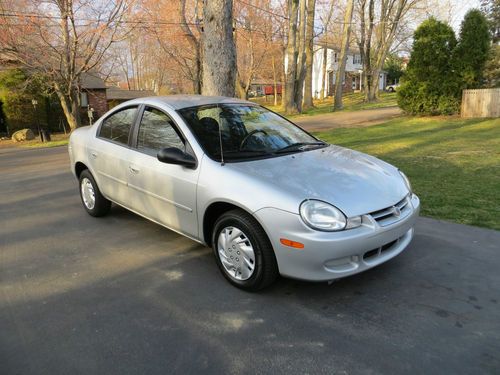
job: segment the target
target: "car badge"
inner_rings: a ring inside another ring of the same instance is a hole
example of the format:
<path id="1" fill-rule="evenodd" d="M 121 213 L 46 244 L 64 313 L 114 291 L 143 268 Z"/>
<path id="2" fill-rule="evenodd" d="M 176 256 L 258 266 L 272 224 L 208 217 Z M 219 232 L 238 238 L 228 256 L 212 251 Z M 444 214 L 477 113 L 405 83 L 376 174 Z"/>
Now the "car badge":
<path id="1" fill-rule="evenodd" d="M 401 215 L 401 211 L 398 207 L 394 206 L 393 207 L 393 212 L 396 217 L 399 217 Z"/>

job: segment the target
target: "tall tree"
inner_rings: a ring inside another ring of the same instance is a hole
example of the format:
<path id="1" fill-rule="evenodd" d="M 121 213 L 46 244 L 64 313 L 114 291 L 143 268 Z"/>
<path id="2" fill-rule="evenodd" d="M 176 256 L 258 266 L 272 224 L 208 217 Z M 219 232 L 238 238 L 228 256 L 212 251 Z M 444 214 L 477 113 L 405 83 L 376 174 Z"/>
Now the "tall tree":
<path id="1" fill-rule="evenodd" d="M 353 11 L 354 5 L 354 0 L 348 0 L 346 5 L 344 17 L 344 22 L 341 48 L 338 68 L 337 68 L 335 81 L 334 108 L 338 110 L 343 108 L 342 99 L 342 89 L 347 59 L 350 41 L 351 28 Z"/>
<path id="2" fill-rule="evenodd" d="M 455 50 L 453 59 L 455 71 L 459 74 L 463 88 L 477 88 L 481 86 L 483 82 L 483 73 L 485 65 L 489 55 L 490 45 L 490 34 L 488 28 L 488 23 L 484 15 L 478 9 L 473 9 L 466 14 L 462 22 L 459 41 Z"/>
<path id="3" fill-rule="evenodd" d="M 327 88 L 327 67 L 328 53 L 329 39 L 330 25 L 335 7 L 336 2 L 332 0 L 329 5 L 328 9 L 325 15 L 320 17 L 323 24 L 324 44 L 322 51 L 322 58 L 321 77 L 320 100 L 324 100 Z"/>
<path id="4" fill-rule="evenodd" d="M 202 37 L 203 53 L 203 81 L 202 94 L 207 95 L 217 95 L 233 97 L 235 93 L 236 69 L 236 53 L 233 35 L 233 4 L 232 0 L 205 0 L 203 12 L 203 33 Z"/>
<path id="5" fill-rule="evenodd" d="M 358 44 L 363 64 L 363 74 L 365 94 L 365 100 L 370 102 L 378 99 L 379 83 L 380 73 L 382 69 L 387 55 L 403 20 L 422 0 L 358 0 L 358 10 L 357 18 L 359 19 Z"/>
<path id="6" fill-rule="evenodd" d="M 99 66 L 111 45 L 121 39 L 126 31 L 123 27 L 123 22 L 130 9 L 128 0 L 120 0 L 108 3 L 86 1 L 76 4 L 71 0 L 47 0 L 41 5 L 39 1 L 3 1 L 4 10 L 7 6 L 11 11 L 8 15 L 14 15 L 17 21 L 16 27 L 12 27 L 12 17 L 4 15 L 0 17 L 0 52 L 7 53 L 31 71 L 44 75 L 59 99 L 69 126 L 74 129 L 80 125 L 80 83 L 81 75 Z"/>
<path id="7" fill-rule="evenodd" d="M 298 112 L 298 106 L 295 100 L 297 72 L 297 59 L 299 53 L 297 43 L 298 38 L 297 31 L 299 0 L 288 0 L 288 34 L 285 60 L 285 92 L 283 98 L 283 106 L 286 113 L 288 114 Z"/>
<path id="8" fill-rule="evenodd" d="M 305 42 L 305 66 L 304 89 L 304 93 L 302 109 L 313 107 L 313 91 L 312 87 L 313 73 L 314 41 L 315 13 L 316 0 L 307 0 L 307 14 Z"/>

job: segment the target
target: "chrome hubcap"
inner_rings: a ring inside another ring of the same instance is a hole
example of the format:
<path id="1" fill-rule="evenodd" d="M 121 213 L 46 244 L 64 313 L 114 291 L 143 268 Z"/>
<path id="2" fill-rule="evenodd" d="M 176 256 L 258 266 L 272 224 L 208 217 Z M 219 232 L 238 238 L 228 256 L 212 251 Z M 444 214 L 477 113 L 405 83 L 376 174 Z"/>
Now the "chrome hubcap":
<path id="1" fill-rule="evenodd" d="M 247 236 L 239 229 L 235 227 L 225 227 L 220 233 L 218 237 L 217 247 L 219 258 L 223 266 L 229 275 L 233 278 L 241 281 L 249 279 L 253 274 L 255 267 L 255 255 L 253 247 Z"/>
<path id="2" fill-rule="evenodd" d="M 87 209 L 92 210 L 95 206 L 95 194 L 93 186 L 91 182 L 88 178 L 83 178 L 81 182 L 81 191 L 83 202 Z"/>

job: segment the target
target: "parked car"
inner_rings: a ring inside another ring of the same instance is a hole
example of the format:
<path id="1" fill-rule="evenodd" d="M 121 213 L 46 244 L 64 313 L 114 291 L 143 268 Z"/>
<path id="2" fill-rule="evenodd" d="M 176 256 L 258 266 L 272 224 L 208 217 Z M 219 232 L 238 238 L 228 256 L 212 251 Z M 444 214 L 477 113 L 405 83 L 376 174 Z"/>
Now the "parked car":
<path id="1" fill-rule="evenodd" d="M 271 284 L 279 274 L 292 278 L 314 281 L 327 281 L 355 274 L 381 264 L 402 252 L 410 243 L 420 204 L 405 175 L 395 167 L 374 157 L 356 151 L 325 143 L 284 118 L 254 103 L 230 98 L 191 95 L 135 99 L 115 107 L 92 125 L 75 130 L 70 137 L 69 149 L 72 171 L 79 181 L 79 189 L 84 209 L 92 216 L 102 216 L 108 213 L 112 202 L 205 245 L 212 247 L 218 267 L 230 283 L 246 290 L 257 290 Z"/>
<path id="2" fill-rule="evenodd" d="M 399 90 L 400 84 L 398 83 L 396 84 L 394 84 L 386 86 L 386 91 L 389 92 L 397 92 L 395 91 Z"/>

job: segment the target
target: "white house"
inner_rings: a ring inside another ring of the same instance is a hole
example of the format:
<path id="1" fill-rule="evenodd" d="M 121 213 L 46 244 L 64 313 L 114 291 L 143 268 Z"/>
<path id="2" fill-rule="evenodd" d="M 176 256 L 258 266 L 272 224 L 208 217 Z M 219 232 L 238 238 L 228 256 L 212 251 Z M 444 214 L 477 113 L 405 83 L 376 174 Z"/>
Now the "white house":
<path id="1" fill-rule="evenodd" d="M 323 73 L 324 53 L 325 47 L 327 51 L 326 68 L 325 96 L 332 96 L 334 92 L 335 75 L 339 65 L 340 52 L 340 48 L 333 46 L 328 46 L 324 43 L 319 43 L 314 45 L 313 69 L 313 96 L 319 98 L 322 87 Z M 362 86 L 362 81 L 363 69 L 360 52 L 352 49 L 348 51 L 345 73 L 343 79 L 343 92 L 348 92 L 359 91 Z M 383 70 L 380 74 L 379 86 L 380 90 L 384 90 L 386 86 L 387 73 Z"/>

